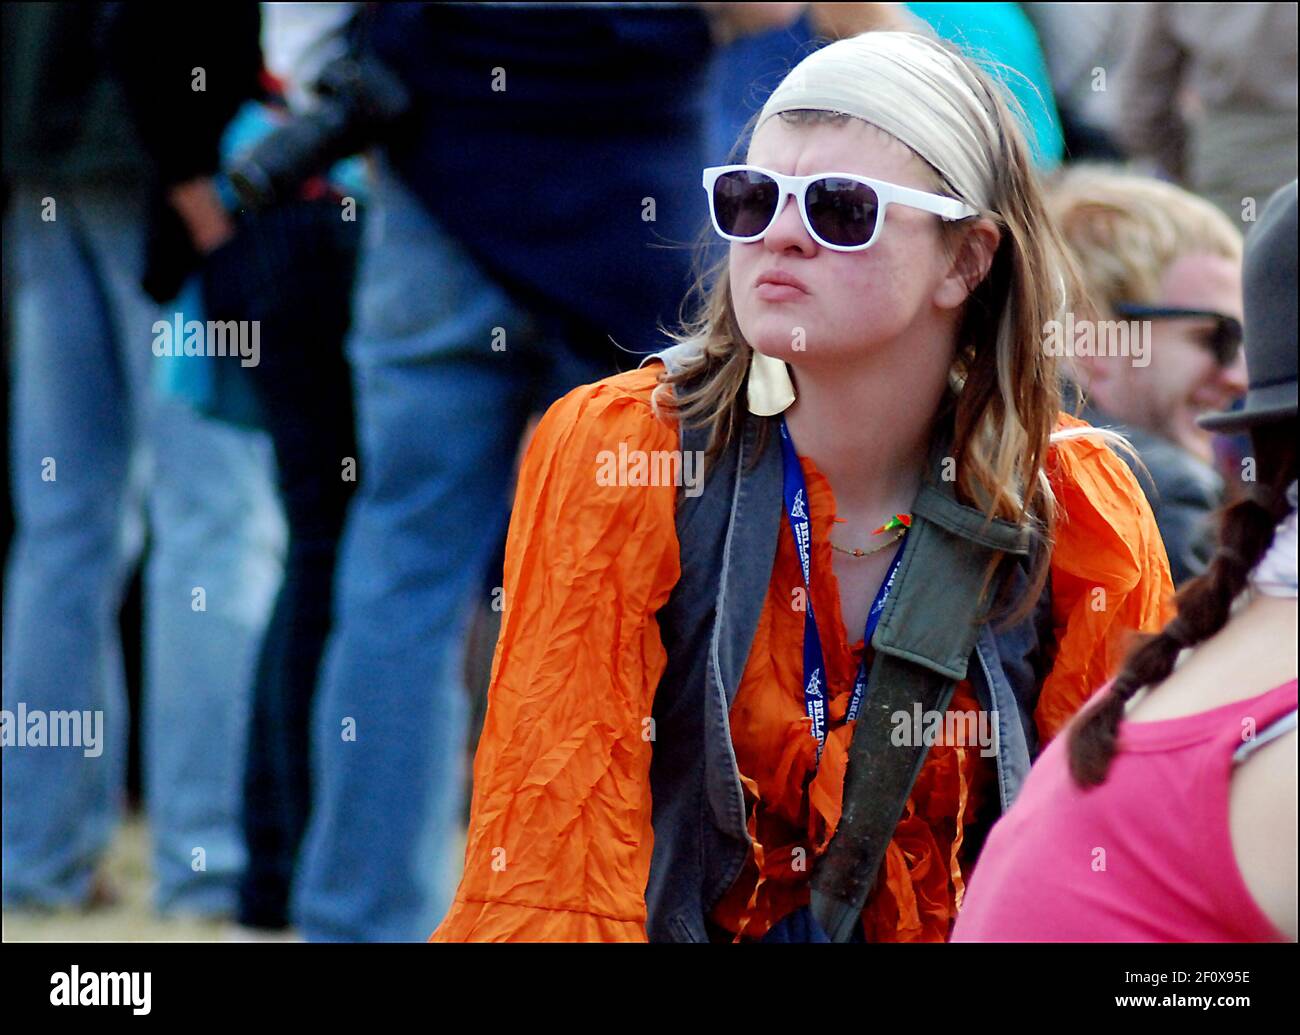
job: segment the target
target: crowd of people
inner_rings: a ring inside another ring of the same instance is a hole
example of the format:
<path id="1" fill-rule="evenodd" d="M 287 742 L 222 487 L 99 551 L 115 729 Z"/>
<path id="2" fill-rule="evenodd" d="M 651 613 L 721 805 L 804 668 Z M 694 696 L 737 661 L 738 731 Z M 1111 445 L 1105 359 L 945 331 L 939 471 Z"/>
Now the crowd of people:
<path id="1" fill-rule="evenodd" d="M 143 564 L 139 746 L 158 912 L 226 918 L 250 937 L 289 930 L 315 941 L 596 940 L 948 940 L 1049 939 L 1097 897 L 1016 899 L 1029 878 L 1130 829 L 1102 827 L 1095 796 L 1070 799 L 1081 821 L 1042 823 L 1070 773 L 1105 781 L 1127 700 L 1167 678 L 1190 688 L 1140 697 L 1131 714 L 1172 721 L 1218 707 L 1217 745 L 1240 717 L 1203 688 L 1294 609 L 1294 463 L 1271 431 L 1295 416 L 1295 314 L 1275 316 L 1277 269 L 1295 271 L 1297 12 L 1295 4 L 218 4 L 162 10 L 124 4 L 3 6 L 5 305 L 12 530 L 4 593 L 3 903 L 6 910 L 96 909 L 113 897 L 102 863 L 123 810 L 129 723 L 119 613 L 132 570 Z M 656 412 L 663 380 L 709 435 L 693 442 L 740 490 L 750 427 L 771 426 L 752 490 L 773 494 L 770 528 L 715 490 L 684 506 L 673 487 L 595 486 L 584 448 L 686 449 Z M 849 808 L 887 727 L 872 724 L 888 688 L 946 711 L 1002 715 L 990 757 L 942 741 L 898 763 L 896 811 Z M 1154 917 L 1085 926 L 1088 936 L 1166 940 L 1297 936 L 1275 868 L 1241 866 L 1258 908 L 1237 928 Z M 1260 666 L 1258 727 L 1282 738 L 1295 701 L 1293 634 L 1278 667 Z M 973 623 L 983 579 L 1010 556 L 1015 621 L 995 633 Z M 1227 613 L 1263 563 L 1269 588 L 1287 584 L 1287 560 L 1270 547 L 1291 485 L 1289 593 Z M 833 170 L 871 183 L 870 226 L 819 182 L 781 186 Z M 938 427 L 958 470 L 949 496 L 923 488 Z M 820 736 L 797 691 L 801 662 L 827 686 Z M 776 512 L 787 483 L 808 503 L 811 566 L 790 539 L 801 504 Z M 799 347 L 783 300 L 824 297 Z M 888 517 L 897 550 L 841 550 Z M 827 636 L 842 608 L 836 585 L 862 601 L 840 617 L 858 645 Z M 1075 348 L 1074 324 L 1104 329 L 1113 348 Z M 737 286 L 778 259 L 794 282 Z M 1292 781 L 1263 750 L 1250 779 Z M 1112 795 L 1145 778 L 1120 755 Z M 849 852 L 886 823 L 869 867 Z M 1047 324 L 1067 316 L 1062 349 L 1046 347 Z M 1121 871 L 1107 893 L 1120 903 L 1138 887 Z M 1209 642 L 1201 663 L 1173 668 L 1180 651 Z M 726 648 L 705 671 L 715 619 Z M 940 618 L 924 585 L 950 589 Z M 1103 685 L 1089 723 L 1070 722 Z"/>

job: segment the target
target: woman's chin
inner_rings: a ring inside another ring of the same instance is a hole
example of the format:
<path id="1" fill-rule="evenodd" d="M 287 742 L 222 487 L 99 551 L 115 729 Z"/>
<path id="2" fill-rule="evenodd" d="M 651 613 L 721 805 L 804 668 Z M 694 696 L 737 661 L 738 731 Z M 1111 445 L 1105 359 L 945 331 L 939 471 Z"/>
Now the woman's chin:
<path id="1" fill-rule="evenodd" d="M 784 339 L 776 341 L 772 341 L 759 338 L 758 340 L 748 339 L 755 350 L 763 355 L 788 362 L 793 362 L 796 358 L 795 352 L 789 340 Z"/>
<path id="2" fill-rule="evenodd" d="M 790 362 L 797 362 L 806 355 L 808 343 L 812 336 L 806 327 L 791 324 L 787 321 L 778 322 L 770 320 L 758 321 L 758 326 L 745 330 L 745 337 L 755 350 L 767 356 Z"/>
<path id="3" fill-rule="evenodd" d="M 766 336 L 760 335 L 756 338 L 746 337 L 756 351 L 772 358 L 781 360 L 794 365 L 805 363 L 811 358 L 815 358 L 811 335 L 804 334 L 797 329 L 789 333 Z"/>

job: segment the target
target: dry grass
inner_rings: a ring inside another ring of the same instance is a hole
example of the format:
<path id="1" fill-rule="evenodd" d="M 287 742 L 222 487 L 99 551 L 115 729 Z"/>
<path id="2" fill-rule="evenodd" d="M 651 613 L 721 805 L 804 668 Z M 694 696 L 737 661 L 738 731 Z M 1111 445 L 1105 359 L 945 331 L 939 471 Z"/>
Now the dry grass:
<path id="1" fill-rule="evenodd" d="M 116 904 L 89 911 L 65 910 L 43 913 L 5 909 L 0 922 L 0 935 L 5 941 L 221 941 L 226 924 L 216 920 L 192 918 L 162 918 L 154 912 L 151 899 L 153 882 L 150 867 L 150 842 L 146 820 L 134 815 L 120 826 L 105 862 L 105 874 L 119 897 Z"/>
<path id="2" fill-rule="evenodd" d="M 212 941 L 299 940 L 293 932 L 257 936 L 226 921 L 188 917 L 161 917 L 154 911 L 149 832 L 146 820 L 136 814 L 121 824 L 105 861 L 105 874 L 119 897 L 115 904 L 90 911 L 65 910 L 47 913 L 7 910 L 0 914 L 0 941 L 61 941 Z M 458 858 L 463 858 L 466 833 L 462 830 L 455 849 Z"/>

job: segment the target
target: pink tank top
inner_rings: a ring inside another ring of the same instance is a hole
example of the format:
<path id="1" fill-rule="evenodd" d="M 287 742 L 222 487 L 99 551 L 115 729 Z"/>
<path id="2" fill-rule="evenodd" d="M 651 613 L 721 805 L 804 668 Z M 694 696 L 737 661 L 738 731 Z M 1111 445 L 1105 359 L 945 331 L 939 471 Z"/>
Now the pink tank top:
<path id="1" fill-rule="evenodd" d="M 1287 940 L 1254 901 L 1242 878 L 1230 840 L 1229 791 L 1234 758 L 1292 727 L 1297 705 L 1296 679 L 1264 693 L 1200 713 L 1157 722 L 1121 723 L 1118 749 L 1105 783 L 1084 793 L 1069 776 L 1066 732 L 1050 743 L 1033 767 L 1015 804 L 992 830 L 976 864 L 951 940 L 955 942 L 1243 942 Z"/>

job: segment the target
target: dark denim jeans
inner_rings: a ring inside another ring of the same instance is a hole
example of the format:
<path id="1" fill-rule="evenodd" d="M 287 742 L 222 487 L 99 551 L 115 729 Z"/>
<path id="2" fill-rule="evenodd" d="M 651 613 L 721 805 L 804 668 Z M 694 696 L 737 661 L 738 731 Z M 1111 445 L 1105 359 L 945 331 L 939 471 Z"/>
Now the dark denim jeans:
<path id="1" fill-rule="evenodd" d="M 804 906 L 792 913 L 788 914 L 775 924 L 759 942 L 763 943 L 830 943 L 830 939 L 812 915 L 810 907 Z M 853 935 L 850 939 L 850 943 L 866 943 L 860 923 L 855 925 Z"/>
<path id="2" fill-rule="evenodd" d="M 343 346 L 349 323 L 359 224 L 341 220 L 339 204 L 326 200 L 286 205 L 242 220 L 238 237 L 211 258 L 205 272 L 205 299 L 215 318 L 258 320 L 261 327 L 260 363 L 247 372 L 277 459 L 278 485 L 288 525 L 288 545 L 283 582 L 261 650 L 254 689 L 244 780 L 243 828 L 249 859 L 239 889 L 239 922 L 255 927 L 287 926 L 290 885 L 310 805 L 310 715 L 319 665 L 329 630 L 334 570 L 346 509 L 356 483 L 352 388 Z"/>

